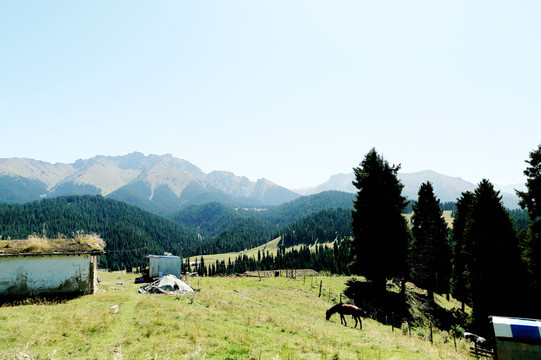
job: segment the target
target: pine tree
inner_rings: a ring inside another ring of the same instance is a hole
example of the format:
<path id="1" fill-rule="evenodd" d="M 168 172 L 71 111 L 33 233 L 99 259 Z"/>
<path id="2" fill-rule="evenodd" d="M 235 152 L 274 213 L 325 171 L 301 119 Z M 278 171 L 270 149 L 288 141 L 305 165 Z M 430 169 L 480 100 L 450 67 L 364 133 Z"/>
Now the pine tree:
<path id="1" fill-rule="evenodd" d="M 479 184 L 476 190 L 469 220 L 466 225 L 466 242 L 471 244 L 471 263 L 470 268 L 473 315 L 473 328 L 477 331 L 488 334 L 488 315 L 503 315 L 507 316 L 520 315 L 522 309 L 518 305 L 521 292 L 521 264 L 516 235 L 513 225 L 508 213 L 501 202 L 501 197 L 488 180 L 484 179 Z"/>
<path id="2" fill-rule="evenodd" d="M 354 260 L 352 270 L 367 277 L 371 281 L 376 293 L 381 295 L 385 293 L 386 287 L 386 279 L 395 276 L 405 276 L 407 265 L 407 250 L 408 234 L 405 220 L 401 212 L 408 203 L 401 193 L 403 186 L 397 178 L 397 174 L 400 166 L 391 166 L 373 148 L 367 154 L 359 167 L 354 168 L 355 178 L 353 184 L 358 190 L 352 213 L 352 224 L 354 236 L 352 243 L 352 249 Z"/>
<path id="3" fill-rule="evenodd" d="M 447 239 L 447 226 L 445 221 L 442 216 L 442 211 L 439 206 L 439 200 L 435 197 L 432 185 L 429 181 L 421 185 L 418 194 L 418 201 L 413 206 L 413 217 L 412 215 L 413 227 L 412 231 L 414 239 L 411 256 L 413 281 L 420 287 L 427 289 L 429 299 L 434 301 L 434 291 L 444 292 L 448 293 L 448 288 L 450 273 L 450 251 Z"/>
<path id="4" fill-rule="evenodd" d="M 206 268 L 204 261 L 204 257 L 202 256 L 201 256 L 199 265 L 198 274 L 200 276 L 205 276 L 207 271 Z"/>
<path id="5" fill-rule="evenodd" d="M 525 246 L 524 257 L 528 267 L 530 283 L 529 286 L 533 292 L 531 297 L 533 301 L 530 307 L 532 311 L 532 316 L 541 317 L 541 311 L 538 306 L 537 301 L 541 295 L 541 143 L 536 150 L 530 152 L 530 159 L 525 161 L 530 165 L 524 170 L 524 174 L 527 178 L 526 186 L 528 191 L 517 191 L 517 194 L 521 199 L 519 203 L 522 209 L 527 209 L 528 214 L 532 222 L 529 226 L 525 241 Z"/>
<path id="6" fill-rule="evenodd" d="M 462 311 L 465 311 L 465 303 L 471 304 L 470 281 L 470 270 L 468 265 L 471 264 L 471 244 L 467 243 L 465 235 L 466 224 L 471 216 L 471 210 L 474 198 L 474 194 L 468 191 L 463 193 L 456 203 L 456 210 L 453 222 L 452 240 L 453 246 L 453 265 L 451 281 L 451 291 L 454 297 L 462 302 Z"/>

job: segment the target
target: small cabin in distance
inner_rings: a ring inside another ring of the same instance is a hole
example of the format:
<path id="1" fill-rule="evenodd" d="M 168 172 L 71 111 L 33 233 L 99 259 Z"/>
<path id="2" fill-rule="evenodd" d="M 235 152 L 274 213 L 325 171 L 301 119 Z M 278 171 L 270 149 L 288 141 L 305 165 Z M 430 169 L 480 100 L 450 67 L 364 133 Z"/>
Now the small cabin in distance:
<path id="1" fill-rule="evenodd" d="M 169 274 L 174 275 L 180 279 L 181 275 L 181 260 L 179 256 L 167 255 L 148 255 L 148 268 L 149 272 L 148 276 L 152 279 L 153 278 L 162 277 Z"/>

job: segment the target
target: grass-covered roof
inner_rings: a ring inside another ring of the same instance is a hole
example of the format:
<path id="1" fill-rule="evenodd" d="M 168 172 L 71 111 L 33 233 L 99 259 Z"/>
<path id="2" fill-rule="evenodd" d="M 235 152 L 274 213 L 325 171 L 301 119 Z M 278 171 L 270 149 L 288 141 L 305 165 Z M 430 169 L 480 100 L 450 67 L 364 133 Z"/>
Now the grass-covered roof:
<path id="1" fill-rule="evenodd" d="M 0 240 L 0 256 L 21 255 L 30 255 L 41 254 L 45 255 L 60 254 L 81 254 L 85 253 L 100 254 L 104 254 L 105 242 L 99 235 L 93 234 L 86 234 L 82 232 L 77 232 L 72 238 L 68 238 L 61 235 L 54 239 L 33 235 L 29 236 L 28 239 L 20 240 Z"/>

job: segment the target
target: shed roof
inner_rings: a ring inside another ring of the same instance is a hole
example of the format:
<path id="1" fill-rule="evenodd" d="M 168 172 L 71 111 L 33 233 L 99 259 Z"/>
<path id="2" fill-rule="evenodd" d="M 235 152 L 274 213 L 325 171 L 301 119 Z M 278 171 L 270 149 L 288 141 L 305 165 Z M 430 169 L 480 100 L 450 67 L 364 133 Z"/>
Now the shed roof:
<path id="1" fill-rule="evenodd" d="M 174 259 L 180 259 L 179 256 L 169 255 L 149 255 L 146 257 L 151 258 L 157 258 Z"/>
<path id="2" fill-rule="evenodd" d="M 541 340 L 541 320 L 531 319 L 516 318 L 493 316 L 492 321 L 496 338 L 503 338 L 522 339 L 537 340 Z"/>
<path id="3" fill-rule="evenodd" d="M 49 239 L 33 236 L 25 240 L 0 240 L 0 257 L 17 256 L 57 255 L 79 255 L 83 254 L 104 255 L 105 242 L 101 238 L 96 235 L 90 235 L 88 236 L 79 236 L 75 238 L 67 238 Z"/>

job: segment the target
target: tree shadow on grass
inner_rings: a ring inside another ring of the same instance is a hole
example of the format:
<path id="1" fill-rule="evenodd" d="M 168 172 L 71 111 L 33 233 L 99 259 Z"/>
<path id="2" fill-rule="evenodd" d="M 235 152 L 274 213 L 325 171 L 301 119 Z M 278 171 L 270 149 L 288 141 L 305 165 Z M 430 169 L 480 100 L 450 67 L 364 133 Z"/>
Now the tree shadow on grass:
<path id="1" fill-rule="evenodd" d="M 430 324 L 442 330 L 450 330 L 455 325 L 464 326 L 468 316 L 458 309 L 446 309 L 429 299 L 424 295 L 410 289 L 406 289 L 405 293 L 398 291 L 387 291 L 382 294 L 376 292 L 370 282 L 355 279 L 351 279 L 346 282 L 347 287 L 344 294 L 355 303 L 356 306 L 363 308 L 369 317 L 383 324 L 399 327 L 406 322 L 411 326 Z M 387 287 L 394 287 L 394 284 Z"/>

